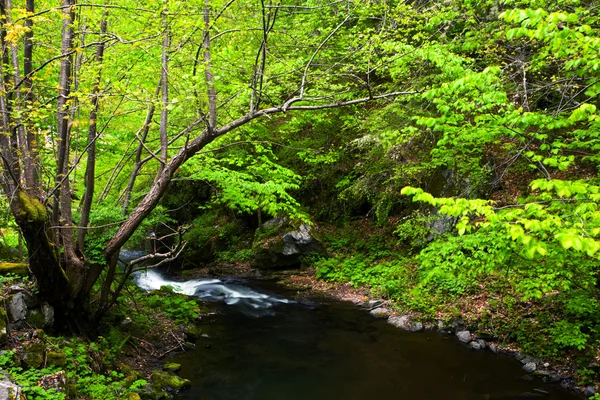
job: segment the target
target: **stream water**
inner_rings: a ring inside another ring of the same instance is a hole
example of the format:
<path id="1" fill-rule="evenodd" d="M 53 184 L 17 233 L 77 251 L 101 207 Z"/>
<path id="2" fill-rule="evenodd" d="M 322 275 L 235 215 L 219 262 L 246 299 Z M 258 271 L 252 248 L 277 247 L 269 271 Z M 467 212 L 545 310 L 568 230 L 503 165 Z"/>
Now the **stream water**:
<path id="1" fill-rule="evenodd" d="M 408 333 L 394 327 L 349 303 L 324 299 L 297 299 L 296 293 L 266 281 L 243 281 L 235 279 L 201 279 L 184 282 L 170 281 L 151 271 L 136 277 L 139 286 L 148 290 L 168 285 L 183 293 L 213 301 L 217 314 L 207 323 L 202 323 L 202 331 L 209 336 L 198 340 L 196 349 L 174 356 L 171 361 L 182 364 L 179 375 L 192 381 L 192 388 L 179 393 L 176 399 L 229 400 L 367 400 L 371 399 L 444 400 L 522 399 L 529 398 L 574 400 L 580 398 L 558 387 L 533 380 L 523 371 L 519 362 L 509 357 L 485 351 L 471 351 L 453 336 L 432 332 Z"/>

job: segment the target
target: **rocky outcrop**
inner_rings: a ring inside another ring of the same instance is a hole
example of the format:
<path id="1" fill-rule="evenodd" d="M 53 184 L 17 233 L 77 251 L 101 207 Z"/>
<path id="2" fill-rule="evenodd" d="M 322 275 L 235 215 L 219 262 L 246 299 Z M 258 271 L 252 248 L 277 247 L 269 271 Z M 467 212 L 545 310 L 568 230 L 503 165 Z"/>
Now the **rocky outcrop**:
<path id="1" fill-rule="evenodd" d="M 302 257 L 312 253 L 326 254 L 324 249 L 317 237 L 318 236 L 313 228 L 307 224 L 294 224 L 287 218 L 275 218 L 265 223 L 261 229 L 257 232 L 255 240 L 253 244 L 253 250 L 256 266 L 262 269 L 268 269 L 298 267 L 300 266 Z"/>
<path id="2" fill-rule="evenodd" d="M 10 290 L 15 293 L 7 297 L 7 315 L 9 324 L 8 328 L 14 330 L 34 328 L 45 329 L 50 329 L 54 323 L 54 310 L 50 305 L 44 302 L 39 302 L 29 293 L 19 287 L 14 287 Z"/>

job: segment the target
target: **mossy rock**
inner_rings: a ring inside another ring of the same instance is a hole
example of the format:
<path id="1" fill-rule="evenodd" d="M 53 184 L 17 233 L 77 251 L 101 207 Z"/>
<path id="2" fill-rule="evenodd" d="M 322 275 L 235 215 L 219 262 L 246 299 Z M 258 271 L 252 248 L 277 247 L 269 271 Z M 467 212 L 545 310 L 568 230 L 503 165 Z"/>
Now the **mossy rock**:
<path id="1" fill-rule="evenodd" d="M 141 400 L 141 398 L 139 394 L 134 392 L 133 393 L 129 393 L 126 397 L 122 398 L 125 400 Z"/>
<path id="2" fill-rule="evenodd" d="M 23 349 L 20 357 L 23 367 L 28 368 L 39 368 L 43 365 L 44 361 L 44 357 L 45 347 L 43 343 L 30 343 L 25 345 Z"/>
<path id="3" fill-rule="evenodd" d="M 7 314 L 4 308 L 0 306 L 0 345 L 6 343 L 8 339 L 7 326 Z"/>
<path id="4" fill-rule="evenodd" d="M 65 353 L 60 351 L 51 351 L 47 353 L 46 358 L 47 363 L 56 366 L 61 367 L 65 365 L 67 361 Z"/>
<path id="5" fill-rule="evenodd" d="M 200 336 L 201 335 L 201 331 L 199 327 L 193 324 L 189 324 L 191 325 L 186 326 L 184 330 L 184 332 L 188 340 L 193 342 L 197 340 Z"/>
<path id="6" fill-rule="evenodd" d="M 150 378 L 154 388 L 164 390 L 178 390 L 187 388 L 191 386 L 191 382 L 187 379 L 182 378 L 171 372 L 155 371 Z"/>
<path id="7" fill-rule="evenodd" d="M 24 263 L 2 262 L 0 262 L 0 275 L 14 274 L 21 276 L 26 276 L 29 274 L 28 265 Z"/>
<path id="8" fill-rule="evenodd" d="M 163 371 L 170 372 L 177 372 L 181 369 L 181 365 L 176 363 L 168 363 L 164 365 L 163 366 Z"/>
<path id="9" fill-rule="evenodd" d="M 27 324 L 33 327 L 37 328 L 41 328 L 45 326 L 45 319 L 43 313 L 37 310 L 30 310 L 27 314 L 26 320 Z"/>

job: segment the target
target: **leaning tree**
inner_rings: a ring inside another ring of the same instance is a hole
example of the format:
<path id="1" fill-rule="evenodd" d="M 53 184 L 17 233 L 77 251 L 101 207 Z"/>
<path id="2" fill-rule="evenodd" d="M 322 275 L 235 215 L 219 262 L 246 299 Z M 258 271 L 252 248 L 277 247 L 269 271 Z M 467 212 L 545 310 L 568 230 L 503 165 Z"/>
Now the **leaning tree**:
<path id="1" fill-rule="evenodd" d="M 390 54 L 380 42 L 389 29 L 390 39 L 399 40 L 395 32 L 398 22 L 387 16 L 393 5 L 383 2 L 364 4 L 351 0 L 266 1 L 204 0 L 105 1 L 99 2 L 64 0 L 59 5 L 49 1 L 0 1 L 2 57 L 0 88 L 0 155 L 3 164 L 0 184 L 27 245 L 30 269 L 39 287 L 39 297 L 53 305 L 58 329 L 87 330 L 114 304 L 129 276 L 141 265 L 157 265 L 177 257 L 183 246 L 181 239 L 173 248 L 132 261 L 122 270 L 117 267 L 120 250 L 155 209 L 181 165 L 234 131 L 243 136 L 243 127 L 273 115 L 355 105 L 379 99 L 394 100 L 397 96 L 409 93 L 409 89 L 390 85 L 389 66 L 404 58 L 402 54 Z M 113 225 L 100 223 L 93 212 L 104 204 L 119 209 L 120 219 Z M 107 228 L 111 234 L 101 245 L 100 257 L 95 231 Z"/>

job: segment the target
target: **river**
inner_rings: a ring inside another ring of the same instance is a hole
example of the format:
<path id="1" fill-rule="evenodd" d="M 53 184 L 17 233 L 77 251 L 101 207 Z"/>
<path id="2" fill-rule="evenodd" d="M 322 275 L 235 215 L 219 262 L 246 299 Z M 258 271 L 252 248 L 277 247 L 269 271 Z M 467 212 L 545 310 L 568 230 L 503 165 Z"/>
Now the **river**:
<path id="1" fill-rule="evenodd" d="M 195 349 L 175 356 L 169 360 L 183 365 L 179 375 L 192 381 L 192 388 L 178 393 L 176 399 L 227 400 L 367 400 L 371 399 L 466 400 L 539 398 L 544 399 L 581 399 L 557 386 L 544 384 L 526 374 L 518 361 L 510 357 L 486 351 L 474 351 L 459 342 L 455 336 L 432 332 L 408 333 L 392 326 L 350 303 L 315 297 L 297 296 L 296 292 L 281 287 L 270 281 L 245 281 L 234 279 L 195 280 L 181 283 L 167 280 L 154 272 L 138 277 L 138 284 L 144 289 L 154 289 L 164 284 L 175 286 L 178 291 L 212 301 L 217 314 L 202 321 L 201 328 L 208 337 L 200 338 Z"/>

